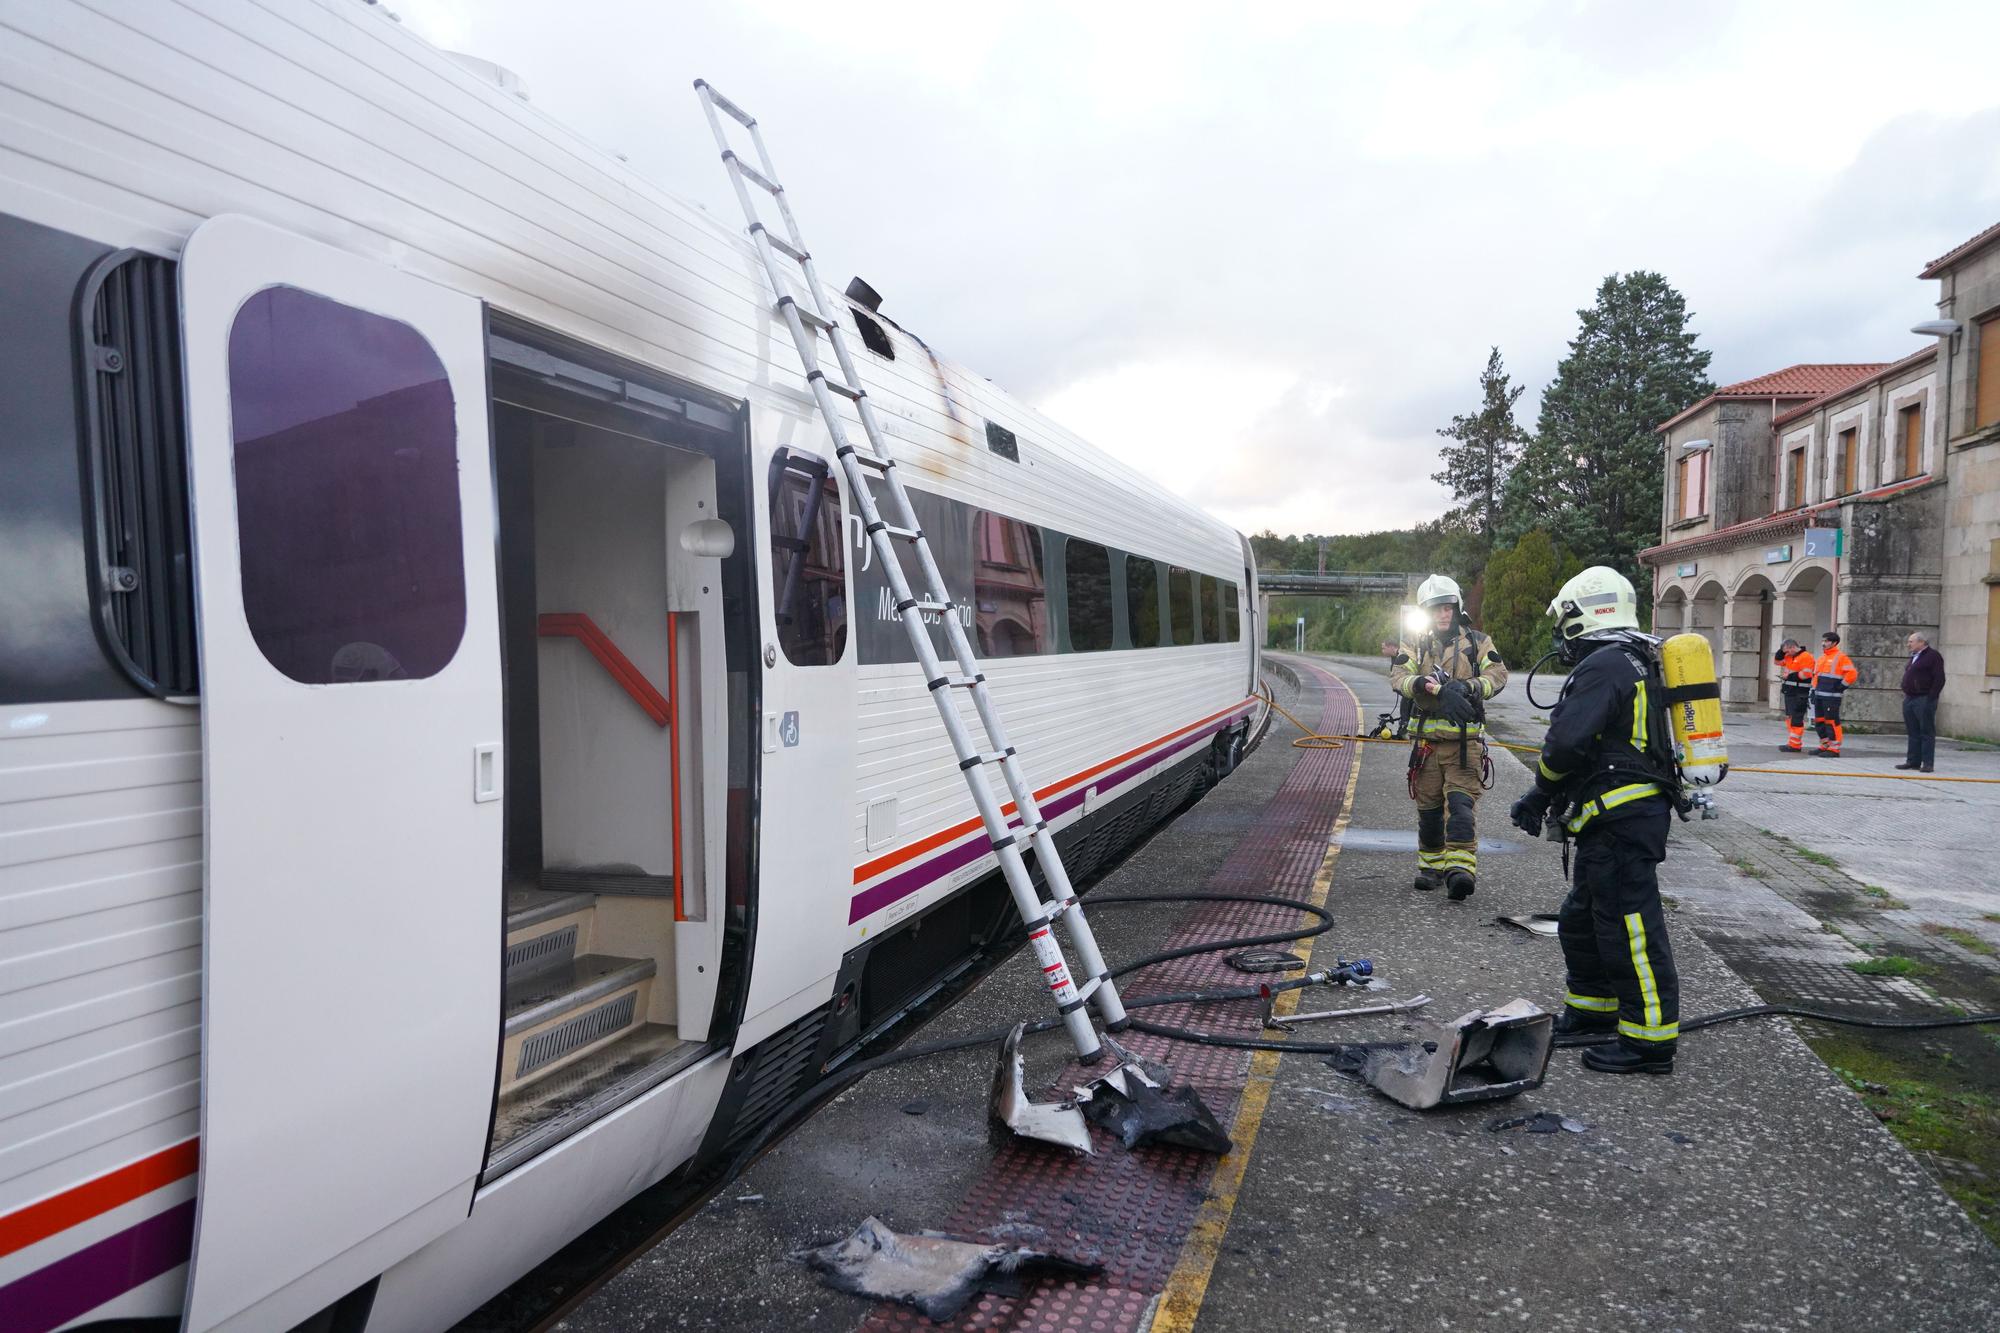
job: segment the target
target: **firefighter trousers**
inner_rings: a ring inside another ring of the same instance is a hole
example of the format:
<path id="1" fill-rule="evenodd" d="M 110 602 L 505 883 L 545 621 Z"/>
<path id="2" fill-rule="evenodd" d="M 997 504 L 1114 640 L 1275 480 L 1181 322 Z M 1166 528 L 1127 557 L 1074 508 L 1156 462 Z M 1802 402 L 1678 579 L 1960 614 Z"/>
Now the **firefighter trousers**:
<path id="1" fill-rule="evenodd" d="M 1678 1035 L 1678 980 L 1658 889 L 1657 866 L 1664 856 L 1669 814 L 1637 816 L 1587 828 L 1576 838 L 1573 884 L 1558 913 L 1558 934 L 1567 969 L 1566 1006 L 1585 1022 L 1607 1023 L 1614 1016 L 1622 1044 L 1657 1055 L 1672 1055 Z"/>
<path id="2" fill-rule="evenodd" d="M 1459 740 L 1454 736 L 1438 737 L 1411 779 L 1411 789 L 1418 808 L 1418 868 L 1442 875 L 1456 868 L 1477 876 L 1476 807 L 1482 791 L 1480 763 L 1484 752 L 1480 738 L 1474 734 L 1465 741 L 1465 759 L 1461 762 Z"/>

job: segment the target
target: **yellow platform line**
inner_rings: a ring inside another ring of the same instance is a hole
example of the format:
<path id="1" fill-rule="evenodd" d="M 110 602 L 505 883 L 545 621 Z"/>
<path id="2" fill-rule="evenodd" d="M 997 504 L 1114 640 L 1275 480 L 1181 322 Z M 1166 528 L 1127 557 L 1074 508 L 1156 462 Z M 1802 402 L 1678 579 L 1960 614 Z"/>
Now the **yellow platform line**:
<path id="1" fill-rule="evenodd" d="M 1275 1051 L 1255 1051 L 1231 1133 L 1234 1147 L 1218 1164 L 1207 1195 L 1154 1312 L 1149 1333 L 1190 1333 L 1198 1317 L 1228 1229 L 1268 1101 L 1281 1056 Z M 1327 900 L 1358 785 L 1362 751 L 1355 749 L 1342 802 L 1323 860 L 1315 875 L 1308 901 L 1322 908 Z M 1273 1009 L 1280 1016 L 1294 1012 L 1299 992 L 1295 989 L 1279 993 Z M 1291 952 L 1309 964 L 1317 936 L 1294 942 Z M 1358 696 L 1336 675 L 1332 679 L 1346 691 L 1360 716 Z"/>

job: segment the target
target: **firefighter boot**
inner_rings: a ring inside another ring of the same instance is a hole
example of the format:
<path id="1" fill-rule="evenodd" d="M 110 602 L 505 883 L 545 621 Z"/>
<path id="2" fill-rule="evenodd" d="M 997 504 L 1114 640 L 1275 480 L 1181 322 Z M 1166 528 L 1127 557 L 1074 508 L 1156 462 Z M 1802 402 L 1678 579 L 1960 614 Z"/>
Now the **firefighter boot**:
<path id="1" fill-rule="evenodd" d="M 1443 877 L 1439 871 L 1427 867 L 1418 869 L 1414 879 L 1413 886 L 1416 890 L 1425 891 L 1433 891 L 1443 887 Z"/>
<path id="2" fill-rule="evenodd" d="M 1473 874 L 1463 869 L 1454 868 L 1447 871 L 1444 878 L 1444 884 L 1449 898 L 1453 901 L 1461 901 L 1471 896 L 1476 890 L 1476 881 Z"/>
<path id="3" fill-rule="evenodd" d="M 1556 1018 L 1551 1028 L 1557 1038 L 1616 1032 L 1616 1013 L 1588 1014 L 1567 1006 Z"/>
<path id="4" fill-rule="evenodd" d="M 1646 1074 L 1665 1075 L 1673 1073 L 1674 1057 L 1671 1050 L 1663 1053 L 1643 1050 L 1623 1041 L 1613 1044 L 1586 1047 L 1582 1052 L 1581 1063 L 1587 1070 L 1615 1074 Z"/>

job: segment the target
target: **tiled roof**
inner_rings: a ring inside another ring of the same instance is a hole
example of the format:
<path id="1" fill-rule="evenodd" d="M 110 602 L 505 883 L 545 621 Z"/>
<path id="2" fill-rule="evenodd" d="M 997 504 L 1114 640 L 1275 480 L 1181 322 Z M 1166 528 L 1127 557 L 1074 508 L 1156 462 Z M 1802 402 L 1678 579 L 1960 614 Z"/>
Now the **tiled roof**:
<path id="1" fill-rule="evenodd" d="M 1660 424 L 1655 431 L 1663 432 L 1717 400 L 1773 398 L 1808 399 L 1839 391 L 1886 368 L 1890 363 L 1801 363 L 1766 375 L 1724 386 Z"/>
<path id="2" fill-rule="evenodd" d="M 1895 362 L 1888 363 L 1872 374 L 1864 376 L 1784 411 L 1774 418 L 1772 423 L 1774 427 L 1812 413 L 1829 401 L 1927 361 L 1934 361 L 1938 354 L 1936 346 L 1932 345 L 1918 350 Z"/>
<path id="3" fill-rule="evenodd" d="M 2000 242 L 2000 223 L 1996 223 L 1930 262 L 1918 276 L 1921 280 L 1938 277 L 1946 268 L 1995 242 Z"/>

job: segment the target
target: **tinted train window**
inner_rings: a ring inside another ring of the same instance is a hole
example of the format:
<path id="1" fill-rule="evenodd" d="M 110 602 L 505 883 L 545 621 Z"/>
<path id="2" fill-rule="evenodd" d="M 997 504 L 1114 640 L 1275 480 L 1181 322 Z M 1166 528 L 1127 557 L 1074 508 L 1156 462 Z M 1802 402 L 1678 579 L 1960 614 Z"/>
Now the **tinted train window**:
<path id="1" fill-rule="evenodd" d="M 819 666 L 837 663 L 843 655 L 848 635 L 841 497 L 823 460 L 782 450 L 772 461 L 770 504 L 774 615 L 779 641 L 789 661 L 798 666 Z"/>
<path id="2" fill-rule="evenodd" d="M 977 513 L 974 531 L 974 582 L 977 647 L 981 656 L 994 658 L 1033 655 L 1051 650 L 1041 536 L 1032 525 L 984 511 Z"/>
<path id="3" fill-rule="evenodd" d="M 1221 581 L 1222 639 L 1226 642 L 1237 642 L 1241 637 L 1238 586 L 1230 581 Z"/>
<path id="4" fill-rule="evenodd" d="M 409 325 L 294 288 L 273 286 L 255 294 L 238 310 L 229 335 L 229 375 L 243 604 L 249 629 L 269 663 L 289 677 L 309 685 L 432 677 L 452 659 L 465 629 L 465 597 L 454 398 L 444 368 L 427 341 Z"/>
<path id="5" fill-rule="evenodd" d="M 1067 625 L 1071 650 L 1082 652 L 1107 650 L 1113 645 L 1114 623 L 1109 552 L 1100 545 L 1069 538 L 1065 547 L 1065 586 L 1067 597 Z"/>
<path id="6" fill-rule="evenodd" d="M 1171 622 L 1171 642 L 1175 645 L 1190 645 L 1196 642 L 1196 576 L 1192 571 L 1179 567 L 1170 567 L 1168 573 L 1169 603 Z"/>
<path id="7" fill-rule="evenodd" d="M 1125 560 L 1125 574 L 1129 640 L 1133 647 L 1152 647 L 1161 645 L 1161 623 L 1158 593 L 1159 567 L 1154 560 L 1128 555 Z"/>
<path id="8" fill-rule="evenodd" d="M 1201 642 L 1206 643 L 1220 642 L 1221 637 L 1220 610 L 1216 586 L 1219 581 L 1209 576 L 1196 575 L 1201 621 Z"/>

